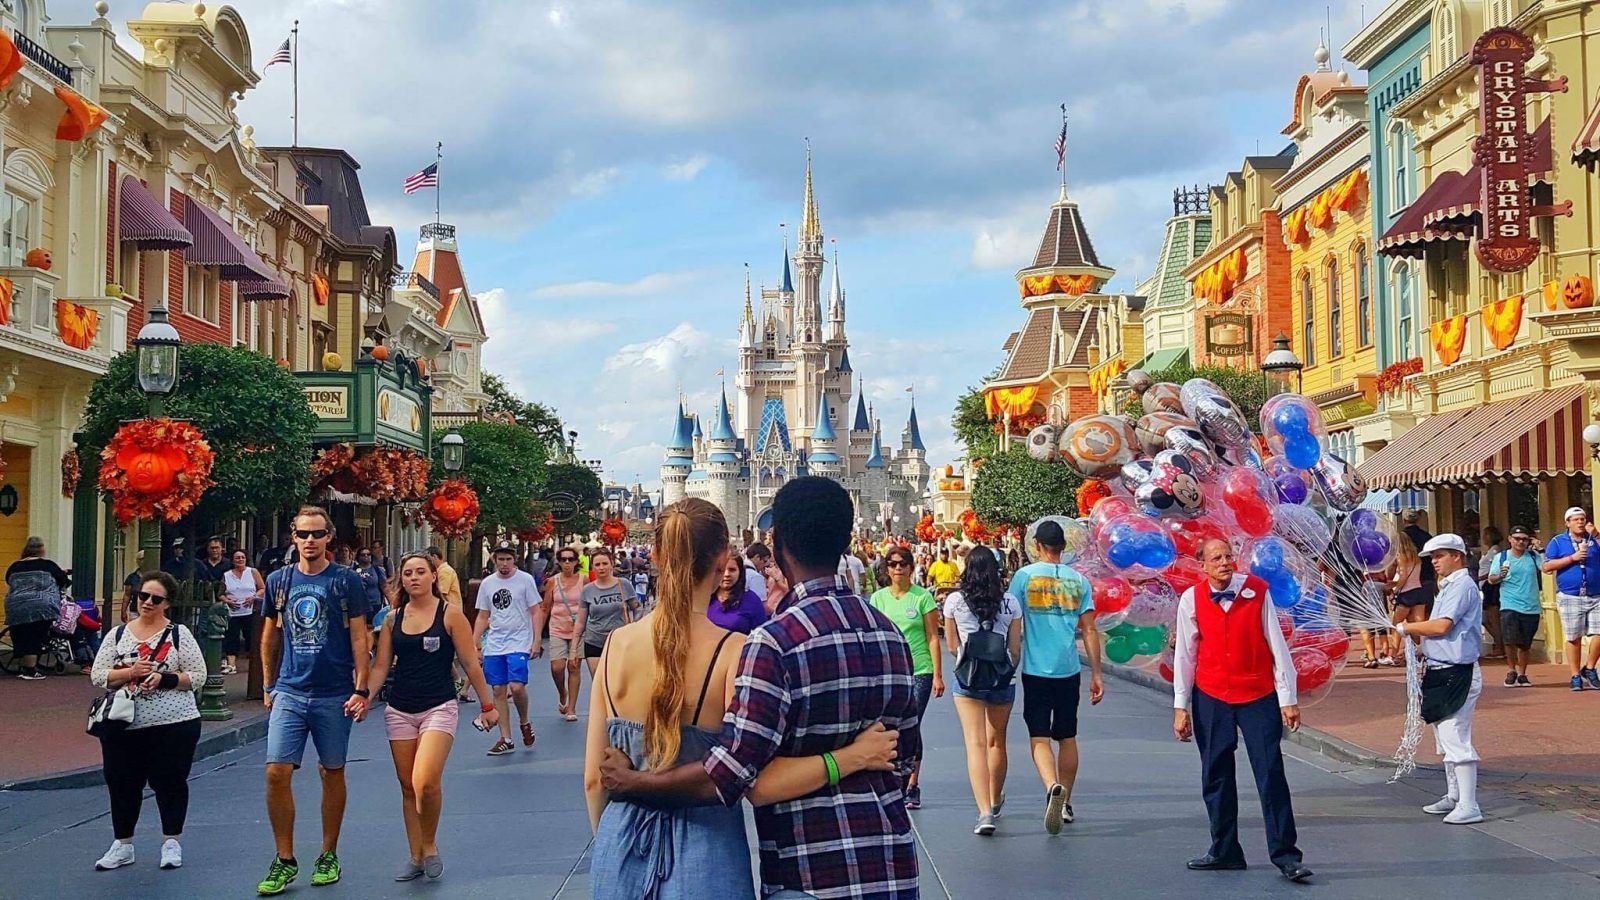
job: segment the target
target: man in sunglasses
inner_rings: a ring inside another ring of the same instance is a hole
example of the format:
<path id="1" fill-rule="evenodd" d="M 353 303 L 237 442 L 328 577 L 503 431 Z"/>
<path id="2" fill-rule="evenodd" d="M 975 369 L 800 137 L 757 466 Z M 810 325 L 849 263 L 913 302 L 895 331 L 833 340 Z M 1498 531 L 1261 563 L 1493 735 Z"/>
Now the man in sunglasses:
<path id="1" fill-rule="evenodd" d="M 351 725 L 365 716 L 368 705 L 367 675 L 369 635 L 364 623 L 369 613 L 364 585 L 356 573 L 329 560 L 328 547 L 332 536 L 331 519 L 321 507 L 303 506 L 294 519 L 293 539 L 298 560 L 267 577 L 261 649 L 266 706 L 270 709 L 266 767 L 267 805 L 277 851 L 266 878 L 257 885 L 259 895 L 281 894 L 298 875 L 293 833 L 295 812 L 291 775 L 300 766 L 308 737 L 316 746 L 322 785 L 322 843 L 311 880 L 313 886 L 339 882 L 342 873 L 336 851 L 346 800 L 344 769 Z"/>

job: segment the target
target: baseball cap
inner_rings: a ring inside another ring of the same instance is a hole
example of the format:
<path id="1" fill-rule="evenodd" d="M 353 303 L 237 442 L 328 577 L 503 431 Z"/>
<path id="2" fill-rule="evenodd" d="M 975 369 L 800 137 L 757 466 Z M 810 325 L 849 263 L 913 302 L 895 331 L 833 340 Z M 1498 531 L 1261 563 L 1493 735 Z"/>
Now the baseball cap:
<path id="1" fill-rule="evenodd" d="M 1527 526 L 1521 525 L 1515 525 L 1510 530 L 1510 536 L 1518 536 L 1533 537 L 1533 532 Z"/>
<path id="2" fill-rule="evenodd" d="M 503 553 L 514 555 L 517 553 L 516 547 L 508 541 L 502 541 L 497 544 L 492 552 L 492 555 Z"/>
<path id="3" fill-rule="evenodd" d="M 1063 548 L 1066 542 L 1063 531 L 1059 523 L 1048 519 L 1039 523 L 1034 534 L 1035 540 L 1042 546 L 1048 548 Z"/>
<path id="4" fill-rule="evenodd" d="M 1466 555 L 1466 548 L 1464 542 L 1460 536 L 1453 534 L 1440 534 L 1428 540 L 1419 554 L 1422 557 L 1428 557 L 1439 551 L 1452 551 Z"/>
<path id="5" fill-rule="evenodd" d="M 1586 511 L 1582 507 L 1573 506 L 1575 507 L 1568 508 L 1564 514 L 1563 519 L 1565 520 L 1577 515 L 1581 515 L 1587 517 Z"/>

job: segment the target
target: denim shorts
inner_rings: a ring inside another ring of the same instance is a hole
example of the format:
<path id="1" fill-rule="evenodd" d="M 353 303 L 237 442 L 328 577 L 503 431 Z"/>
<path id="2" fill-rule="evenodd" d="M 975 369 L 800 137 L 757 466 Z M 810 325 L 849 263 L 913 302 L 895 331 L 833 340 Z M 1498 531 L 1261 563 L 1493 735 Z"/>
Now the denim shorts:
<path id="1" fill-rule="evenodd" d="M 1016 687 L 1015 681 L 1003 688 L 992 690 L 967 690 L 957 680 L 952 688 L 955 696 L 976 700 L 991 706 L 1013 705 L 1015 701 Z"/>
<path id="2" fill-rule="evenodd" d="M 315 698 L 282 690 L 275 690 L 269 716 L 266 760 L 268 764 L 291 764 L 296 768 L 300 767 L 308 737 L 315 746 L 320 766 L 325 769 L 342 769 L 345 765 L 351 727 L 354 720 L 344 714 L 343 707 L 347 697 Z"/>

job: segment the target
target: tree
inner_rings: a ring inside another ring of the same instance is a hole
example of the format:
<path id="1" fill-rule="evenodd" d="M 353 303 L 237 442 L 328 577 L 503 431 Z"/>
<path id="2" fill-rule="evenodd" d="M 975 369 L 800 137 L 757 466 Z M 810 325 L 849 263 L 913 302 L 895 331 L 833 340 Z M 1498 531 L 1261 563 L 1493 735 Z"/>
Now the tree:
<path id="1" fill-rule="evenodd" d="M 994 430 L 994 423 L 988 414 L 982 388 L 970 388 L 958 401 L 952 423 L 956 437 L 964 444 L 969 459 L 987 458 L 996 452 L 998 445 L 998 436 Z"/>
<path id="2" fill-rule="evenodd" d="M 1266 378 L 1261 372 L 1214 366 L 1195 367 L 1185 363 L 1179 363 L 1162 370 L 1147 373 L 1157 382 L 1169 382 L 1179 385 L 1192 378 L 1205 378 L 1215 383 L 1238 405 L 1253 429 L 1259 425 L 1261 407 L 1271 395 Z M 1136 418 L 1144 414 L 1143 402 L 1136 397 L 1125 410 Z"/>
<path id="3" fill-rule="evenodd" d="M 586 534 L 596 530 L 600 525 L 599 512 L 603 497 L 601 482 L 593 470 L 580 464 L 565 462 L 547 466 L 544 498 L 547 503 L 558 494 L 570 497 L 576 508 L 572 516 L 565 521 L 560 521 L 558 511 L 557 532 L 563 535 Z"/>
<path id="4" fill-rule="evenodd" d="M 555 411 L 541 404 L 524 400 L 513 392 L 500 376 L 485 371 L 482 377 L 482 390 L 488 396 L 483 408 L 486 413 L 511 415 L 517 425 L 533 432 L 544 442 L 547 456 L 552 456 L 566 443 L 563 424 Z"/>
<path id="5" fill-rule="evenodd" d="M 434 440 L 432 474 L 434 482 L 453 476 L 465 481 L 477 492 L 480 509 L 475 531 L 489 535 L 532 527 L 542 510 L 534 504 L 545 488 L 547 452 L 544 442 L 528 428 L 495 422 L 468 422 L 457 428 L 466 445 L 465 461 L 459 473 L 447 473 L 442 466 L 442 441 Z"/>
<path id="6" fill-rule="evenodd" d="M 263 355 L 247 349 L 207 344 L 184 344 L 179 347 L 180 375 L 175 391 L 166 398 L 166 415 L 190 422 L 202 432 L 216 457 L 211 476 L 215 482 L 186 520 L 192 534 L 244 516 L 267 514 L 302 502 L 309 488 L 309 468 L 317 419 L 306 400 L 300 382 L 289 371 Z M 107 372 L 91 386 L 80 445 L 85 473 L 98 471 L 98 455 L 123 422 L 148 416 L 149 400 L 137 382 L 137 352 L 129 349 L 112 360 Z"/>
<path id="7" fill-rule="evenodd" d="M 1022 447 L 1014 447 L 1009 451 L 988 456 L 978 469 L 971 492 L 970 505 L 980 521 L 988 525 L 1024 526 L 1046 515 L 1075 516 L 1077 511 L 1076 491 L 1084 479 L 1063 463 L 1047 463 L 1034 460 Z"/>

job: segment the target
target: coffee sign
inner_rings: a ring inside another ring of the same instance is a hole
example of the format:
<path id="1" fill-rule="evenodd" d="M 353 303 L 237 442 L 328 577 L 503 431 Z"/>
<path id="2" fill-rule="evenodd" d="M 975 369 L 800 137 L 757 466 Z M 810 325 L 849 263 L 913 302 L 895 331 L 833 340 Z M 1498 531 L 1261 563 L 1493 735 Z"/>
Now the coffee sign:
<path id="1" fill-rule="evenodd" d="M 1566 78 L 1548 82 L 1526 79 L 1525 68 L 1535 51 L 1532 39 L 1514 28 L 1498 27 L 1483 33 L 1473 46 L 1471 61 L 1480 68 L 1480 130 L 1474 144 L 1474 157 L 1481 175 L 1479 235 L 1475 251 L 1482 265 L 1494 271 L 1509 273 L 1523 271 L 1537 259 L 1541 242 L 1533 235 L 1532 216 L 1546 211 L 1532 209 L 1528 185 L 1528 160 L 1533 148 L 1526 121 L 1526 93 L 1566 90 Z"/>

